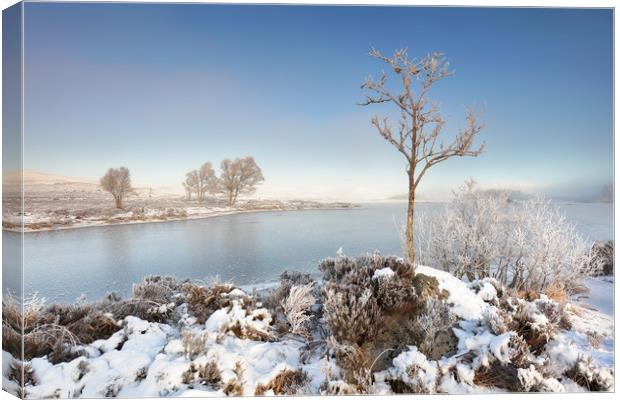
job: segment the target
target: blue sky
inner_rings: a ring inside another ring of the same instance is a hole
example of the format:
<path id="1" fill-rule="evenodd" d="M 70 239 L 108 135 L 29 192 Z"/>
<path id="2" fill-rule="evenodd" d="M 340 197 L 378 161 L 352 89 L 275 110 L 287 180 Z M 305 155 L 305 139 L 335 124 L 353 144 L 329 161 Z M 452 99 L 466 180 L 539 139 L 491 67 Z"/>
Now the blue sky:
<path id="1" fill-rule="evenodd" d="M 429 198 L 443 197 L 470 176 L 485 186 L 513 188 L 556 196 L 591 196 L 613 179 L 612 11 L 606 10 L 350 7 L 328 7 L 27 3 L 25 10 L 25 169 L 95 179 L 111 166 L 128 165 L 136 183 L 179 190 L 185 172 L 211 160 L 216 166 L 225 157 L 254 155 L 267 180 L 258 194 L 267 197 L 303 197 L 366 200 L 383 198 L 406 192 L 404 159 L 376 133 L 369 121 L 373 114 L 391 115 L 388 107 L 369 108 L 356 105 L 363 97 L 360 85 L 368 74 L 379 75 L 383 65 L 367 56 L 371 45 L 386 52 L 407 46 L 412 57 L 439 50 L 447 55 L 456 75 L 439 83 L 430 96 L 439 103 L 448 122 L 443 132 L 449 137 L 464 123 L 463 108 L 474 103 L 484 106 L 486 152 L 478 158 L 452 159 L 430 170 L 420 190 Z"/>

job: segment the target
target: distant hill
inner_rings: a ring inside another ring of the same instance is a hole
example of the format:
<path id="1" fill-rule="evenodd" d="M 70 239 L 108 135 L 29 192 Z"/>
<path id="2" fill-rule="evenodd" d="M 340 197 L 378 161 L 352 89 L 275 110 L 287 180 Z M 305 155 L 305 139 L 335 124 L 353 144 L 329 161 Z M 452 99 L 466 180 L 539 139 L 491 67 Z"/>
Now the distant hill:
<path id="1" fill-rule="evenodd" d="M 94 191 L 101 192 L 98 180 L 83 178 L 70 177 L 59 175 L 46 173 L 38 171 L 27 170 L 23 172 L 23 182 L 25 187 L 38 187 L 38 190 L 50 190 L 46 187 L 53 186 L 57 190 L 64 188 L 68 190 Z M 17 172 L 11 172 L 3 174 L 3 185 L 15 186 L 21 183 L 22 176 Z M 134 182 L 133 187 L 137 193 L 144 195 L 150 192 L 151 187 Z M 159 195 L 177 195 L 172 189 L 166 188 L 152 187 L 154 194 Z"/>
<path id="2" fill-rule="evenodd" d="M 610 203 L 614 201 L 614 187 L 613 183 L 609 183 L 611 184 L 604 185 L 602 189 L 601 190 L 600 196 L 596 197 L 594 201 Z"/>
<path id="3" fill-rule="evenodd" d="M 23 177 L 24 184 L 56 184 L 67 183 L 98 184 L 97 182 L 84 179 L 68 177 L 59 175 L 49 174 L 37 171 L 29 171 L 27 170 L 23 172 L 23 176 L 18 171 L 3 174 L 3 179 L 4 183 L 19 183 L 22 178 Z"/>

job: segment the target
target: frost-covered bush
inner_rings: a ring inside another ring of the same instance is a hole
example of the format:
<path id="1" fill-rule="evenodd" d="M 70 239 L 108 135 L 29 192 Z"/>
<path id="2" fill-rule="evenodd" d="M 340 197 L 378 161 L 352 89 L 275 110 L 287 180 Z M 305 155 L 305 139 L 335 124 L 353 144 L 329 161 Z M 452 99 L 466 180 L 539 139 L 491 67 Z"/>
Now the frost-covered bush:
<path id="1" fill-rule="evenodd" d="M 392 313 L 400 309 L 415 309 L 416 295 L 414 285 L 414 275 L 412 265 L 399 258 L 393 257 L 384 257 L 377 253 L 352 258 L 344 256 L 340 256 L 322 261 L 319 267 L 323 274 L 324 317 L 333 336 L 339 341 L 361 344 L 366 341 L 372 340 L 379 330 L 382 314 Z"/>
<path id="2" fill-rule="evenodd" d="M 285 300 L 282 301 L 282 306 L 284 314 L 291 328 L 291 332 L 295 334 L 308 335 L 308 323 L 310 322 L 311 318 L 308 313 L 312 305 L 314 305 L 316 300 L 312 294 L 313 286 L 313 282 L 305 285 L 299 285 L 291 287 L 288 295 Z"/>
<path id="3" fill-rule="evenodd" d="M 212 313 L 222 308 L 230 305 L 230 298 L 226 295 L 231 292 L 234 288 L 233 284 L 223 283 L 214 283 L 211 285 L 201 285 L 192 282 L 188 282 L 182 285 L 181 289 L 185 296 L 185 300 L 190 314 L 196 318 L 199 323 L 204 323 L 210 317 Z"/>
<path id="4" fill-rule="evenodd" d="M 330 329 L 331 334 L 340 342 L 361 343 L 374 337 L 378 329 L 378 325 L 380 317 L 380 309 L 377 303 L 377 298 L 374 297 L 371 289 L 365 289 L 360 292 L 359 287 L 338 287 L 331 283 L 325 290 L 324 315 L 325 320 Z"/>
<path id="5" fill-rule="evenodd" d="M 426 311 L 417 316 L 412 326 L 412 330 L 419 333 L 419 339 L 418 348 L 420 352 L 433 359 L 438 359 L 443 356 L 447 356 L 452 349 L 454 335 L 450 329 L 456 321 L 456 317 L 451 312 L 445 302 L 434 298 L 429 298 L 426 303 Z"/>
<path id="6" fill-rule="evenodd" d="M 408 351 L 403 352 L 393 360 L 393 367 L 388 372 L 388 379 L 393 389 L 398 393 L 422 393 L 431 394 L 437 392 L 437 385 L 440 372 L 437 364 L 427 359 L 427 357 L 414 346 L 410 346 Z"/>
<path id="7" fill-rule="evenodd" d="M 433 360 L 453 354 L 456 349 L 457 340 L 452 331 L 452 326 L 456 319 L 444 300 L 448 294 L 439 288 L 438 280 L 434 277 L 414 272 L 412 265 L 400 258 L 383 256 L 375 253 L 353 258 L 340 255 L 336 258 L 324 260 L 319 266 L 323 274 L 323 318 L 328 328 L 328 345 L 346 383 L 353 386 L 361 393 L 366 393 L 372 382 L 372 374 L 391 366 L 392 360 L 411 345 L 417 345 Z"/>
<path id="8" fill-rule="evenodd" d="M 155 275 L 144 277 L 142 284 L 133 284 L 132 291 L 133 298 L 148 300 L 160 305 L 167 304 L 175 301 L 174 297 L 179 291 L 181 285 L 177 282 L 175 278 L 168 276 L 160 276 Z"/>
<path id="9" fill-rule="evenodd" d="M 78 344 L 91 342 L 97 339 L 108 337 L 120 328 L 110 315 L 102 312 L 99 305 L 91 305 L 80 301 L 75 304 L 67 305 L 54 304 L 46 305 L 44 299 L 36 296 L 26 298 L 23 304 L 16 298 L 9 294 L 4 294 L 2 303 L 3 311 L 3 350 L 7 351 L 17 359 L 22 359 L 22 345 L 24 359 L 28 360 L 35 357 L 47 356 L 50 361 L 54 363 L 70 360 L 80 355 L 75 349 Z"/>
<path id="10" fill-rule="evenodd" d="M 541 292 L 550 284 L 561 284 L 570 295 L 580 289 L 578 283 L 580 276 L 596 273 L 600 263 L 594 262 L 590 244 L 580 236 L 559 209 L 547 201 L 536 199 L 516 202 L 510 199 L 508 192 L 479 190 L 473 181 L 469 181 L 454 193 L 454 199 L 436 220 L 423 215 L 418 222 L 421 226 L 417 252 L 420 262 L 446 270 L 458 277 L 470 280 L 492 277 L 504 285 L 517 290 L 530 290 Z"/>
<path id="11" fill-rule="evenodd" d="M 515 331 L 527 346 L 515 346 L 521 348 L 521 354 L 531 352 L 538 354 L 543 350 L 545 345 L 561 330 L 570 329 L 571 323 L 566 312 L 566 305 L 554 301 L 542 294 L 535 299 L 530 300 L 505 294 L 500 298 L 496 300 L 496 306 L 489 307 L 484 314 L 484 321 L 494 335 L 500 335 Z"/>
<path id="12" fill-rule="evenodd" d="M 330 351 L 340 368 L 340 373 L 346 382 L 356 387 L 359 393 L 366 393 L 372 382 L 372 361 L 358 344 L 340 343 L 332 338 L 328 342 Z"/>
<path id="13" fill-rule="evenodd" d="M 591 357 L 578 356 L 572 367 L 565 372 L 565 375 L 574 381 L 579 385 L 590 391 L 608 391 L 613 390 L 614 384 L 614 379 L 613 372 L 608 369 L 595 366 L 592 361 Z"/>

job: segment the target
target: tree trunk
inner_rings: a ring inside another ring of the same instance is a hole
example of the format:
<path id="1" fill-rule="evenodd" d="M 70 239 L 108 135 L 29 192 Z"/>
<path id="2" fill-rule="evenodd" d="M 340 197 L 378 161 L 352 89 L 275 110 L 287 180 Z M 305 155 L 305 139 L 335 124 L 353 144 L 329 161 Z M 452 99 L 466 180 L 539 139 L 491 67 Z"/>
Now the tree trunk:
<path id="1" fill-rule="evenodd" d="M 123 208 L 122 199 L 120 196 L 114 196 L 115 200 L 116 207 L 119 209 L 121 209 Z"/>
<path id="2" fill-rule="evenodd" d="M 413 166 L 410 166 L 408 173 L 409 182 L 408 203 L 406 225 L 406 243 L 408 259 L 413 265 L 415 261 L 414 246 L 414 218 L 415 196 L 415 172 Z"/>

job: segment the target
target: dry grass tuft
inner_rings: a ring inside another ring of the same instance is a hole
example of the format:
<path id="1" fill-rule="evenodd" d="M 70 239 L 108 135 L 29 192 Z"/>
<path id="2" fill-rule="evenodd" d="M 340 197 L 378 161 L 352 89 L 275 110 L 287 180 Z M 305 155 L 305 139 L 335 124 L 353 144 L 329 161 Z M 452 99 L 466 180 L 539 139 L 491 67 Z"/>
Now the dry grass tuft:
<path id="1" fill-rule="evenodd" d="M 184 354 L 187 359 L 191 360 L 195 359 L 198 355 L 203 354 L 205 351 L 208 336 L 206 332 L 201 334 L 195 332 L 190 330 L 183 330 L 181 333 L 181 340 Z"/>
<path id="2" fill-rule="evenodd" d="M 309 378 L 306 372 L 299 370 L 290 370 L 284 369 L 275 378 L 266 384 L 258 384 L 255 390 L 254 396 L 259 396 L 264 395 L 267 391 L 272 390 L 277 395 L 294 395 L 307 384 Z"/>
<path id="3" fill-rule="evenodd" d="M 518 369 L 516 366 L 510 364 L 504 365 L 498 362 L 494 362 L 487 367 L 483 367 L 475 371 L 473 380 L 474 384 L 485 387 L 494 387 L 504 389 L 510 392 L 517 392 L 521 390 L 522 385 L 519 378 Z"/>
<path id="4" fill-rule="evenodd" d="M 564 372 L 564 375 L 589 391 L 609 391 L 613 390 L 614 382 L 613 371 L 602 368 L 598 368 L 593 365 L 591 356 L 587 358 L 580 355 L 577 359 L 575 363 L 571 368 Z"/>
<path id="5" fill-rule="evenodd" d="M 230 299 L 223 295 L 230 293 L 235 287 L 230 284 L 216 283 L 211 286 L 202 286 L 192 282 L 188 282 L 182 285 L 181 290 L 185 295 L 185 300 L 187 304 L 190 314 L 196 318 L 198 323 L 204 323 L 212 313 L 221 308 L 230 306 Z"/>
<path id="6" fill-rule="evenodd" d="M 203 364 L 190 363 L 190 368 L 183 373 L 182 378 L 183 383 L 187 384 L 196 383 L 209 386 L 215 389 L 221 388 L 221 373 L 216 361 L 213 360 Z"/>
<path id="7" fill-rule="evenodd" d="M 244 383 L 242 377 L 244 373 L 244 369 L 240 361 L 236 361 L 234 372 L 236 376 L 232 379 L 226 382 L 223 387 L 223 392 L 228 396 L 242 396 L 244 393 Z"/>
<path id="8" fill-rule="evenodd" d="M 242 382 L 239 381 L 238 378 L 233 378 L 224 384 L 223 389 L 222 389 L 225 395 L 228 396 L 243 396 L 244 390 Z"/>
<path id="9" fill-rule="evenodd" d="M 165 322 L 176 305 L 174 296 L 180 287 L 174 278 L 152 276 L 146 278 L 141 285 L 134 285 L 132 299 L 123 300 L 113 294 L 109 295 L 101 301 L 93 304 L 88 304 L 81 300 L 74 304 L 53 304 L 46 306 L 41 298 L 33 297 L 26 299 L 23 308 L 19 300 L 13 296 L 7 294 L 3 299 L 3 348 L 17 358 L 31 359 L 35 357 L 48 356 L 48 360 L 53 363 L 72 360 L 81 354 L 74 349 L 80 344 L 87 344 L 100 339 L 106 339 L 121 328 L 116 321 L 132 315 L 151 322 Z M 24 354 L 22 354 L 22 340 L 24 348 Z"/>
<path id="10" fill-rule="evenodd" d="M 267 342 L 272 342 L 276 340 L 276 338 L 266 332 L 261 331 L 255 328 L 250 325 L 242 325 L 238 322 L 228 328 L 235 336 L 241 339 L 247 339 L 256 341 Z"/>
<path id="11" fill-rule="evenodd" d="M 61 324 L 61 315 L 54 313 L 54 309 L 48 310 L 44 309 L 44 301 L 36 296 L 26 299 L 23 305 L 23 314 L 21 302 L 14 296 L 8 294 L 3 297 L 3 349 L 19 360 L 23 359 L 28 360 L 32 358 L 47 355 L 50 362 L 56 363 L 72 359 L 80 355 L 72 349 L 80 342 L 78 337 L 65 326 Z"/>
<path id="12" fill-rule="evenodd" d="M 555 281 L 547 285 L 544 291 L 544 293 L 546 296 L 560 304 L 564 304 L 568 303 L 569 299 L 570 298 L 565 286 L 562 282 Z"/>
<path id="13" fill-rule="evenodd" d="M 179 292 L 181 285 L 174 277 L 152 275 L 144 278 L 142 284 L 134 284 L 132 288 L 132 297 L 135 299 L 149 300 L 160 305 L 167 304 L 175 301 L 174 295 Z"/>
<path id="14" fill-rule="evenodd" d="M 602 344 L 605 337 L 602 335 L 596 332 L 592 331 L 588 331 L 587 334 L 588 341 L 592 347 L 596 349 L 601 347 Z"/>

